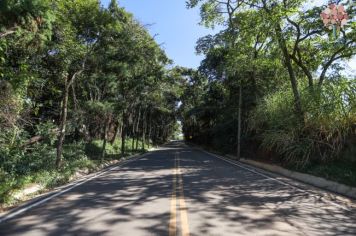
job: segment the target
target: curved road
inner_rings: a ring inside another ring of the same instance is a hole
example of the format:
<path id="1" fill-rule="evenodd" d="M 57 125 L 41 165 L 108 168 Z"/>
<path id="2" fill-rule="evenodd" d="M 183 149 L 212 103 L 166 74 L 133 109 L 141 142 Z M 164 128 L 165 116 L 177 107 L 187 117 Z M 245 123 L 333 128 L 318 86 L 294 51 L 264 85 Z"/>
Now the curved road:
<path id="1" fill-rule="evenodd" d="M 11 219 L 0 224 L 0 235 L 31 235 L 35 236 L 48 235 L 113 235 L 117 236 L 178 235 L 251 235 L 255 236 L 260 235 L 356 235 L 356 209 L 325 199 L 303 185 L 308 191 L 301 190 L 275 178 L 244 166 L 237 166 L 197 149 L 188 147 L 179 142 L 174 142 L 156 151 L 152 152 L 116 168 L 71 189 Z"/>

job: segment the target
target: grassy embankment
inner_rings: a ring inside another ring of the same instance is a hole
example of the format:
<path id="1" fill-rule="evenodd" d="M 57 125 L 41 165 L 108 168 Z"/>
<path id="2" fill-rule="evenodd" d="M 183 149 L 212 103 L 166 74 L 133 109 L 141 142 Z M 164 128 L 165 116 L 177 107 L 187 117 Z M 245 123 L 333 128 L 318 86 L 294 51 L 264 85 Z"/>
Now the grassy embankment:
<path id="1" fill-rule="evenodd" d="M 76 173 L 81 172 L 86 174 L 94 172 L 103 168 L 103 164 L 111 161 L 118 160 L 123 157 L 120 152 L 121 144 L 121 140 L 117 139 L 113 145 L 107 142 L 105 159 L 100 157 L 102 149 L 102 141 L 98 140 L 92 142 L 88 144 L 81 142 L 66 144 L 64 148 L 63 158 L 64 157 L 62 168 L 56 169 L 54 164 L 55 158 L 55 148 L 46 146 L 41 151 L 38 145 L 36 149 L 36 158 L 31 158 L 31 166 L 20 166 L 28 164 L 25 160 L 18 162 L 14 169 L 24 169 L 24 171 L 9 173 L 0 173 L 0 209 L 14 205 L 32 196 L 23 196 L 23 194 L 19 194 L 25 187 L 34 185 L 40 187 L 40 191 L 36 193 L 45 192 L 56 187 L 66 184 L 75 178 Z M 141 152 L 146 152 L 142 148 L 142 143 L 139 143 L 138 150 L 132 150 L 132 139 L 128 139 L 125 146 L 127 151 L 125 156 L 129 156 Z"/>

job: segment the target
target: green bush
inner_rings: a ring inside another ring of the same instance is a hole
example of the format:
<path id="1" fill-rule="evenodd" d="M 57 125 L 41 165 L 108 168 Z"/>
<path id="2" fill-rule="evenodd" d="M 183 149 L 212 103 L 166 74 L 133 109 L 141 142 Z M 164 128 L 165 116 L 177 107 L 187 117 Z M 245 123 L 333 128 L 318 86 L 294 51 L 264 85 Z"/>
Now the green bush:
<path id="1" fill-rule="evenodd" d="M 0 203 L 8 202 L 10 194 L 13 189 L 17 187 L 17 182 L 15 177 L 6 172 L 2 169 L 0 169 Z"/>

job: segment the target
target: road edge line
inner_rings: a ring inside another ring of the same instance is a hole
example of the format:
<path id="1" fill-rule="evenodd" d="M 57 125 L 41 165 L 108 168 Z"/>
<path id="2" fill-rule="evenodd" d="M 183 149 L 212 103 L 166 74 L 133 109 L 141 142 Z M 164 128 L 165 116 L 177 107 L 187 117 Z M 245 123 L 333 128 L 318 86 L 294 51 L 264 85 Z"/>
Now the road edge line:
<path id="1" fill-rule="evenodd" d="M 22 207 L 21 206 L 16 209 L 16 208 L 8 213 L 3 215 L 0 219 L 0 224 L 1 224 L 15 217 L 28 211 L 33 208 L 43 204 L 44 203 L 69 191 L 96 178 L 97 178 L 111 171 L 119 168 L 129 163 L 136 161 L 145 156 L 151 153 L 152 152 L 146 152 L 146 153 L 139 155 L 138 156 L 134 155 L 131 157 L 126 158 L 123 162 L 116 164 L 113 166 L 107 169 L 102 170 L 90 177 L 86 179 L 80 180 L 79 182 L 71 184 L 70 183 L 68 187 L 64 187 L 64 189 L 56 191 L 53 192 L 53 194 L 40 200 L 26 206 Z M 52 193 L 47 193 L 50 194 Z"/>
<path id="2" fill-rule="evenodd" d="M 196 149 L 201 151 L 209 155 L 217 158 L 236 166 L 241 168 L 259 175 L 271 180 L 275 181 L 281 184 L 292 188 L 302 192 L 307 193 L 315 197 L 316 197 L 316 194 L 307 190 L 301 188 L 296 186 L 277 179 L 270 176 L 264 174 L 260 172 L 256 169 L 258 167 L 250 166 L 255 169 L 252 169 L 238 164 L 238 162 L 232 161 L 225 158 L 216 154 L 209 152 L 203 149 L 197 148 Z M 321 198 L 321 200 L 325 202 L 325 203 L 329 203 L 342 209 L 351 212 L 352 210 L 340 204 L 333 202 L 333 201 Z M 324 196 L 318 194 L 319 198 Z M 275 173 L 271 172 L 273 174 L 277 175 L 279 174 Z M 268 172 L 270 171 L 265 170 L 264 169 L 263 171 Z M 297 180 L 296 180 L 289 178 L 294 181 L 299 181 Z M 243 163 L 243 165 L 249 165 L 244 163 Z M 326 191 L 328 190 L 325 190 L 321 189 L 321 190 Z"/>

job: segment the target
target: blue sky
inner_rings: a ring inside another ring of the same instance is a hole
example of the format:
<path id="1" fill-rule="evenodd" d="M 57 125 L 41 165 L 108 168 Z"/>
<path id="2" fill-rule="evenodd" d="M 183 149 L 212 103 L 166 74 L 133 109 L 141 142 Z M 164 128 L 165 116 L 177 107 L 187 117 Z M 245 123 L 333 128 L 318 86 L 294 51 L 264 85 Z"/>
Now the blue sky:
<path id="1" fill-rule="evenodd" d="M 143 25 L 154 24 L 147 27 L 151 34 L 152 35 L 157 35 L 155 39 L 165 50 L 169 58 L 173 60 L 176 65 L 194 68 L 198 67 L 203 57 L 195 54 L 195 44 L 198 39 L 212 32 L 212 30 L 207 29 L 202 26 L 198 25 L 200 18 L 199 13 L 199 9 L 186 9 L 185 0 L 119 0 L 119 5 L 125 7 L 126 10 L 134 14 L 135 18 L 140 21 Z M 105 7 L 111 0 L 101 0 Z"/>
<path id="2" fill-rule="evenodd" d="M 203 57 L 195 54 L 195 46 L 198 39 L 210 33 L 215 33 L 211 30 L 199 25 L 200 18 L 199 13 L 199 9 L 186 9 L 185 0 L 119 0 L 119 5 L 123 7 L 128 11 L 134 14 L 134 17 L 144 25 L 151 25 L 146 27 L 150 32 L 152 36 L 157 35 L 155 38 L 158 43 L 162 44 L 162 48 L 166 51 L 168 57 L 174 61 L 176 65 L 194 68 L 198 67 Z M 308 2 L 307 6 L 317 5 L 321 5 L 325 4 L 326 0 L 312 0 Z M 349 68 L 346 70 L 356 70 L 356 58 L 349 63 Z M 110 0 L 101 0 L 103 5 L 107 6 Z"/>

